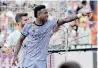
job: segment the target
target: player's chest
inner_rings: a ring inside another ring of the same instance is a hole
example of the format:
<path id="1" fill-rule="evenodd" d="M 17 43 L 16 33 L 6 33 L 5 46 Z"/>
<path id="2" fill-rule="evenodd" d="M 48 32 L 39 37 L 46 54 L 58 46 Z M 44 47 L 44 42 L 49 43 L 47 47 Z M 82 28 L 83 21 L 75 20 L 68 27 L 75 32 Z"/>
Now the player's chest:
<path id="1" fill-rule="evenodd" d="M 28 31 L 29 35 L 34 36 L 42 36 L 48 33 L 50 31 L 49 27 L 50 29 L 49 25 L 40 26 L 36 26 L 32 25 Z"/>

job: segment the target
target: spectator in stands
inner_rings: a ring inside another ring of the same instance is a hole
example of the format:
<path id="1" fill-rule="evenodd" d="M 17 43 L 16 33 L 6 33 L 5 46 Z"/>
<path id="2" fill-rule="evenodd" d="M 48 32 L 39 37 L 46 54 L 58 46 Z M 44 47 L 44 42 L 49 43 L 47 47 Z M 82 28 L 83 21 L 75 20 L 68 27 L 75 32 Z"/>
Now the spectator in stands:
<path id="1" fill-rule="evenodd" d="M 7 27 L 6 23 L 8 22 L 7 17 L 6 19 L 5 14 L 6 4 L 2 2 L 0 2 L 0 31 L 1 29 L 0 36 L 0 43 L 1 45 L 0 46 L 3 46 L 4 42 L 5 42 L 7 34 Z"/>
<path id="2" fill-rule="evenodd" d="M 92 21 L 91 23 L 93 24 L 91 28 L 91 32 L 92 44 L 95 44 L 93 45 L 97 44 L 98 38 L 97 40 L 98 32 L 98 27 L 97 29 L 98 23 L 98 15 L 97 17 L 98 13 L 98 1 L 97 0 L 93 1 L 94 0 L 90 1 L 90 5 L 92 12 L 91 22 Z"/>
<path id="3" fill-rule="evenodd" d="M 82 9 L 86 7 L 87 3 L 87 2 L 88 1 L 84 0 L 80 3 L 81 5 L 77 7 L 76 12 L 76 14 Z"/>

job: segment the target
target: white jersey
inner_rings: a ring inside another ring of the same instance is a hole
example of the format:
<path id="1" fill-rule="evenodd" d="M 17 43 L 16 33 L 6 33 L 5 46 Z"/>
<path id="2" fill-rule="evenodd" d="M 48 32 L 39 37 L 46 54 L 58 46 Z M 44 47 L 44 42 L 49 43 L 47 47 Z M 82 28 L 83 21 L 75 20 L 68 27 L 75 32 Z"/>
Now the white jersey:
<path id="1" fill-rule="evenodd" d="M 7 38 L 6 43 L 5 42 L 4 46 L 9 47 L 15 47 L 15 46 L 17 43 L 20 37 L 21 33 L 20 31 L 16 30 L 10 34 L 9 35 Z"/>

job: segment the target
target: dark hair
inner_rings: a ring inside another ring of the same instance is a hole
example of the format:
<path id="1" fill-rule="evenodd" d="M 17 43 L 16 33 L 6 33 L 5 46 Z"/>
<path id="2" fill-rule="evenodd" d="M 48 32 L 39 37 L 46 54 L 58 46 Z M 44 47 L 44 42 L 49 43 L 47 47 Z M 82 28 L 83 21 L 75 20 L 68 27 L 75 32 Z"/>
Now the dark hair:
<path id="1" fill-rule="evenodd" d="M 42 9 L 46 8 L 45 5 L 39 5 L 35 7 L 34 10 L 34 17 L 38 18 L 37 17 L 37 12 L 41 10 Z"/>
<path id="2" fill-rule="evenodd" d="M 15 18 L 16 22 L 20 22 L 21 18 L 24 16 L 28 16 L 28 14 L 26 13 L 17 13 Z"/>
<path id="3" fill-rule="evenodd" d="M 59 68 L 81 68 L 79 64 L 75 62 L 71 61 L 67 61 L 65 62 L 62 64 L 61 64 Z"/>
<path id="4" fill-rule="evenodd" d="M 82 2 L 83 5 L 86 5 L 88 3 L 86 2 L 88 1 L 84 0 Z"/>

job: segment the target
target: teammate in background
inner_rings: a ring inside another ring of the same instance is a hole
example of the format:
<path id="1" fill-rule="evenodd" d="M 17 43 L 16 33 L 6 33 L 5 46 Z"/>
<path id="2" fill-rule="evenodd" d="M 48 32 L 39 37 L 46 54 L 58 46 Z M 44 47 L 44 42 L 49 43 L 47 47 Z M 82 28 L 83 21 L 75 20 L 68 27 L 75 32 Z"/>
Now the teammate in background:
<path id="1" fill-rule="evenodd" d="M 14 30 L 15 31 L 10 34 L 9 35 L 7 38 L 6 42 L 3 47 L 2 50 L 2 52 L 6 53 L 11 54 L 13 50 L 16 46 L 15 46 L 19 39 L 21 34 L 22 29 L 24 25 L 24 24 L 28 23 L 28 14 L 26 13 L 18 13 L 17 15 L 16 13 L 15 21 L 16 19 L 16 23 L 13 23 Z"/>

